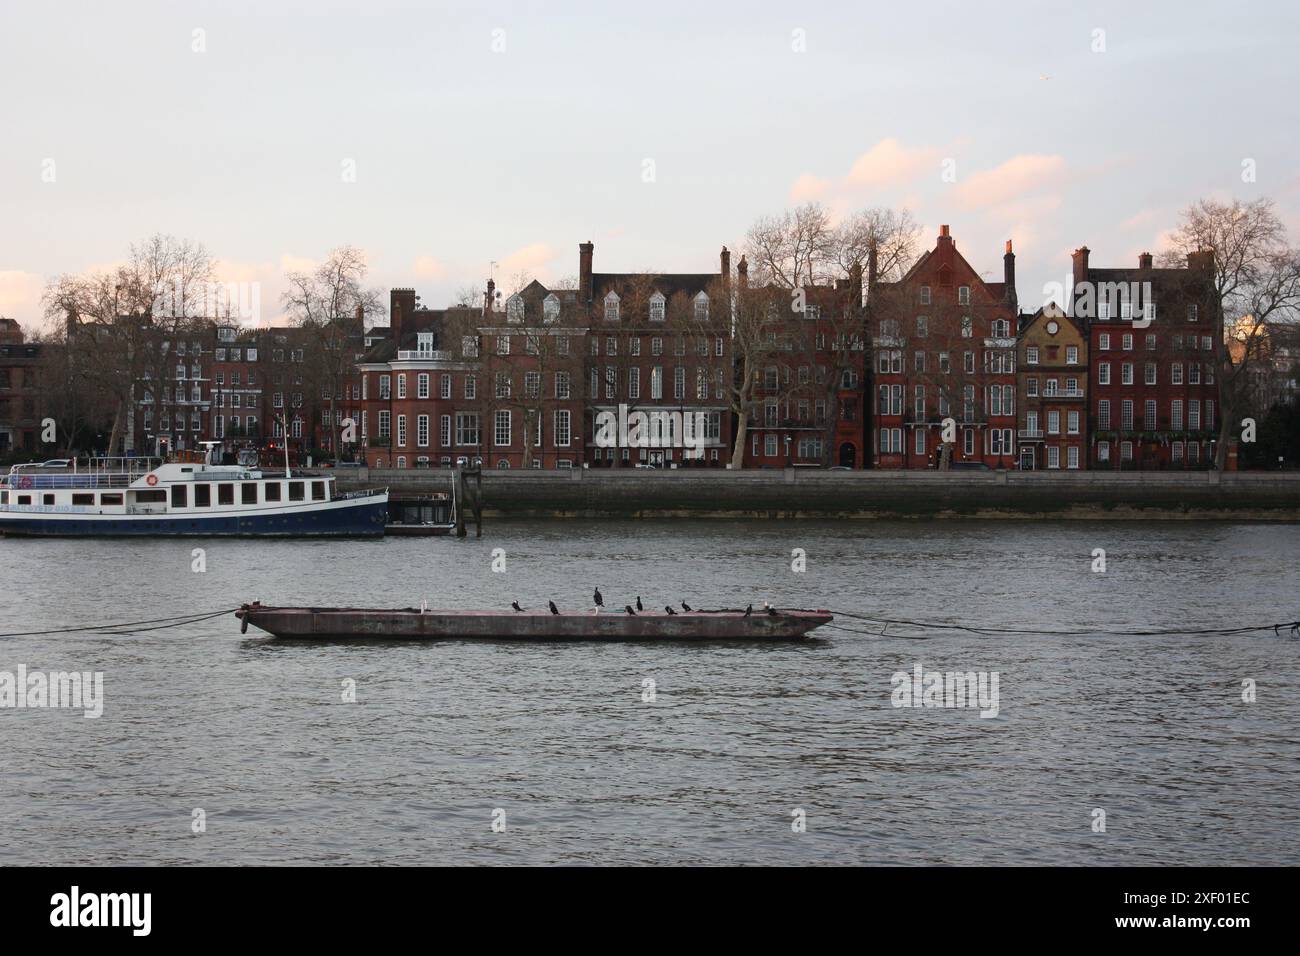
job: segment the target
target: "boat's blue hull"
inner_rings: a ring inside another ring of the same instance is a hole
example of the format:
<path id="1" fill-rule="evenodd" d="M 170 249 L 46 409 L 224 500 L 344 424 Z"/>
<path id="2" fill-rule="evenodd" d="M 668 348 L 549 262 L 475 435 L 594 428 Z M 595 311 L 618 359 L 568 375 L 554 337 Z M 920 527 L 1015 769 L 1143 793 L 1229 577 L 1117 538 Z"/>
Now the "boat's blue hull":
<path id="1" fill-rule="evenodd" d="M 34 515 L 19 518 L 0 512 L 0 534 L 19 536 L 65 537 L 136 536 L 256 536 L 284 537 L 351 536 L 383 536 L 388 504 L 383 500 L 376 502 L 360 502 L 354 505 L 306 510 L 291 514 L 262 515 L 251 513 L 200 516 L 191 514 L 144 516 L 86 516 L 67 515 L 57 518 Z"/>

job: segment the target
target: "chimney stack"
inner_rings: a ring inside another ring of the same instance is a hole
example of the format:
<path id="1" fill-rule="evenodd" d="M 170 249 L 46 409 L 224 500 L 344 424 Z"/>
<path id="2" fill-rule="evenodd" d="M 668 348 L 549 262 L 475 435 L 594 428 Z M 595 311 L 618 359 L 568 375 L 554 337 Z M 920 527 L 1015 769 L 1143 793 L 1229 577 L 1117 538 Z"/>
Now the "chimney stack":
<path id="1" fill-rule="evenodd" d="M 590 304 L 593 296 L 593 285 L 592 270 L 594 245 L 590 240 L 580 244 L 580 268 L 579 272 L 580 292 L 580 298 L 583 303 Z"/>
<path id="2" fill-rule="evenodd" d="M 860 309 L 863 303 L 862 294 L 862 286 L 863 272 L 861 262 L 855 261 L 850 268 L 849 285 L 851 303 L 854 309 Z"/>
<path id="3" fill-rule="evenodd" d="M 730 253 L 725 245 L 721 248 L 720 259 L 720 273 L 724 282 L 729 282 L 731 270 L 730 265 Z"/>
<path id="4" fill-rule="evenodd" d="M 746 257 L 742 253 L 742 257 L 737 266 L 738 282 L 740 288 L 747 288 L 748 282 L 748 266 Z"/>
<path id="5" fill-rule="evenodd" d="M 1144 252 L 1139 255 L 1139 269 L 1144 270 L 1148 270 L 1152 269 L 1153 259 L 1152 255 L 1148 252 Z"/>
<path id="6" fill-rule="evenodd" d="M 1012 240 L 1008 238 L 1006 242 L 1004 258 L 1004 301 L 1010 306 L 1013 311 L 1018 311 L 1018 297 L 1016 289 L 1015 266 L 1015 257 Z"/>
<path id="7" fill-rule="evenodd" d="M 1214 253 L 1213 249 L 1208 249 L 1189 253 L 1187 257 L 1188 268 L 1195 270 L 1214 271 Z"/>
<path id="8" fill-rule="evenodd" d="M 355 311 L 355 317 L 358 325 L 364 330 L 364 305 L 358 304 Z"/>
<path id="9" fill-rule="evenodd" d="M 495 291 L 495 283 L 493 279 L 489 278 L 486 289 L 483 313 L 486 317 L 494 311 Z"/>
<path id="10" fill-rule="evenodd" d="M 415 292 L 413 288 L 392 288 L 390 292 L 390 334 L 394 343 L 400 343 L 402 334 L 404 320 L 412 316 L 415 310 Z"/>
<path id="11" fill-rule="evenodd" d="M 1090 250 L 1085 245 L 1074 251 L 1072 255 L 1073 269 L 1073 284 L 1077 287 L 1088 281 L 1089 273 L 1089 260 Z"/>
<path id="12" fill-rule="evenodd" d="M 877 245 L 873 239 L 869 244 L 868 255 L 868 269 L 867 273 L 868 285 L 868 295 L 871 295 L 877 282 L 878 266 Z"/>

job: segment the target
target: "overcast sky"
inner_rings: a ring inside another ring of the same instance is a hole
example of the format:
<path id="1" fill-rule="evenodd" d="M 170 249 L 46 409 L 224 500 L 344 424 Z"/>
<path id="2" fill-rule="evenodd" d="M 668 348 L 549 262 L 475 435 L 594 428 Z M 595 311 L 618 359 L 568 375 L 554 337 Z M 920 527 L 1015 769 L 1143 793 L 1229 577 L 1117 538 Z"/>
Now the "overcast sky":
<path id="1" fill-rule="evenodd" d="M 1015 240 L 1022 306 L 1040 305 L 1042 285 L 1065 278 L 1071 249 L 1087 243 L 1097 265 L 1134 265 L 1139 251 L 1157 251 L 1182 208 L 1200 196 L 1272 197 L 1300 243 L 1299 3 L 1196 3 L 748 2 L 441 3 L 435 2 L 39 2 L 0 0 L 0 313 L 35 327 L 47 278 L 120 262 L 131 243 L 158 231 L 203 241 L 220 261 L 223 278 L 261 282 L 262 322 L 277 320 L 283 272 L 319 261 L 334 245 L 353 244 L 367 251 L 375 286 L 413 285 L 429 305 L 443 305 L 458 287 L 483 284 L 494 260 L 499 283 L 523 271 L 544 280 L 576 275 L 578 242 L 594 240 L 596 271 L 711 271 L 723 244 L 738 250 L 753 218 L 814 198 L 840 214 L 868 205 L 907 205 L 931 239 L 945 222 L 974 268 L 1000 280 L 1003 241 Z"/>

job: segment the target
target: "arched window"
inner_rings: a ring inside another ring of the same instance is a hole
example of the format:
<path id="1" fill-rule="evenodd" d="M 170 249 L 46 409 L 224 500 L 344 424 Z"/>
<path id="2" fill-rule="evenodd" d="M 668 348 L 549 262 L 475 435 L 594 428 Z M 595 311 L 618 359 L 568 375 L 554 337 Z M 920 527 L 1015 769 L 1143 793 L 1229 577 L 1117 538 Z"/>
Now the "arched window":
<path id="1" fill-rule="evenodd" d="M 604 300 L 604 316 L 607 321 L 619 321 L 619 312 L 620 300 L 616 292 L 610 291 L 606 296 Z"/>
<path id="2" fill-rule="evenodd" d="M 653 321 L 664 321 L 665 317 L 666 301 L 664 295 L 656 290 L 650 298 L 649 305 L 649 318 Z"/>
<path id="3" fill-rule="evenodd" d="M 553 322 L 559 319 L 561 308 L 561 304 L 559 298 L 553 292 L 544 299 L 543 308 L 544 322 Z"/>

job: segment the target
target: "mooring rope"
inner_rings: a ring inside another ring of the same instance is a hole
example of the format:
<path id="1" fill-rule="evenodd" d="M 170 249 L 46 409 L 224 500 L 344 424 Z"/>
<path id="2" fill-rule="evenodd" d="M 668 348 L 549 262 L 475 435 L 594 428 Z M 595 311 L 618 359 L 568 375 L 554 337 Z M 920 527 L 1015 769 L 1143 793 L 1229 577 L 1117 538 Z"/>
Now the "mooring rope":
<path id="1" fill-rule="evenodd" d="M 229 608 L 218 611 L 194 613 L 170 617 L 130 622 L 116 622 L 105 624 L 58 628 L 36 631 L 2 633 L 0 638 L 6 638 L 78 633 L 84 633 L 118 635 L 156 630 L 196 623 L 233 613 L 237 608 Z"/>
<path id="2" fill-rule="evenodd" d="M 1231 627 L 1185 628 L 1157 628 L 1126 630 L 1116 630 L 1101 628 L 1073 629 L 1046 629 L 986 626 L 948 622 L 922 621 L 907 619 L 877 617 L 843 610 L 829 612 L 838 616 L 881 627 L 879 632 L 862 629 L 847 628 L 840 625 L 838 629 L 867 634 L 884 635 L 890 626 L 909 627 L 922 630 L 949 630 L 984 635 L 1051 636 L 1115 636 L 1119 637 L 1216 635 L 1220 636 L 1271 631 L 1279 636 L 1283 628 L 1294 632 L 1300 631 L 1300 621 L 1296 621 Z M 834 624 L 824 626 L 836 628 Z"/>

